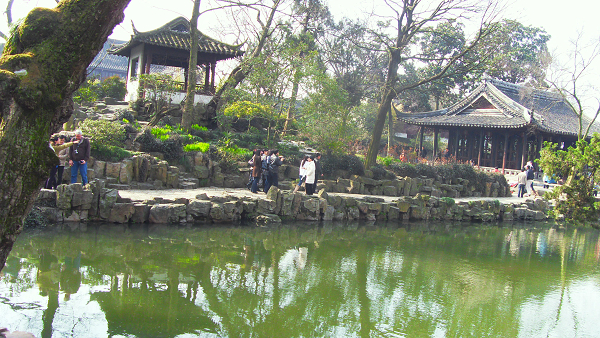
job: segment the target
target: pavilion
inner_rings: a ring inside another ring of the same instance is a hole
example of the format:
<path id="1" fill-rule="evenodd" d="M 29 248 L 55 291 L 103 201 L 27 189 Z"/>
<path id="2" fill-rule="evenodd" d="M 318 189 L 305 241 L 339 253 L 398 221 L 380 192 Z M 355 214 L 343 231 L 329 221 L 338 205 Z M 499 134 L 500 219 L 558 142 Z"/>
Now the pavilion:
<path id="1" fill-rule="evenodd" d="M 179 17 L 158 28 L 147 32 L 139 32 L 133 26 L 134 32 L 129 41 L 124 44 L 116 46 L 109 51 L 109 53 L 129 57 L 127 76 L 127 95 L 126 100 L 133 101 L 138 98 L 139 80 L 139 75 L 162 72 L 168 69 L 178 69 L 184 80 L 177 83 L 177 92 L 172 99 L 172 103 L 178 103 L 184 100 L 187 83 L 187 72 L 190 54 L 190 22 L 183 17 Z M 209 37 L 198 31 L 198 51 L 197 64 L 204 73 L 204 83 L 197 86 L 195 102 L 208 101 L 215 92 L 215 71 L 217 62 L 224 60 L 242 56 L 243 52 L 236 46 L 229 45 Z"/>
<path id="2" fill-rule="evenodd" d="M 577 115 L 573 112 L 560 94 L 531 88 L 493 79 L 487 79 L 465 98 L 445 109 L 422 113 L 401 113 L 393 106 L 399 120 L 421 127 L 419 148 L 421 150 L 424 130 L 433 130 L 434 136 L 433 154 L 435 159 L 439 154 L 438 137 L 440 130 L 447 130 L 449 136 L 448 147 L 449 154 L 458 160 L 467 162 L 473 160 L 477 166 L 506 169 L 520 169 L 530 160 L 538 159 L 544 140 L 558 143 L 560 148 L 565 149 L 577 141 L 579 122 Z M 590 134 L 600 131 L 596 124 L 590 130 Z M 584 117 L 584 128 L 591 121 Z"/>

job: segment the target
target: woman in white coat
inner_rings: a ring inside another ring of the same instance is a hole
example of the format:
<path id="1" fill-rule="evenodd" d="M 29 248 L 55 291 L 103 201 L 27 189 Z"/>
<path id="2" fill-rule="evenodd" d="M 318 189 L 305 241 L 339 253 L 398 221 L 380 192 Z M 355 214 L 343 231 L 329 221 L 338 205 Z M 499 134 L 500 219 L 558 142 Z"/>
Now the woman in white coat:
<path id="1" fill-rule="evenodd" d="M 307 195 L 311 195 L 314 193 L 315 189 L 316 167 L 315 165 L 313 156 L 310 156 L 307 160 L 307 161 L 304 165 L 306 178 L 305 183 L 305 190 Z"/>

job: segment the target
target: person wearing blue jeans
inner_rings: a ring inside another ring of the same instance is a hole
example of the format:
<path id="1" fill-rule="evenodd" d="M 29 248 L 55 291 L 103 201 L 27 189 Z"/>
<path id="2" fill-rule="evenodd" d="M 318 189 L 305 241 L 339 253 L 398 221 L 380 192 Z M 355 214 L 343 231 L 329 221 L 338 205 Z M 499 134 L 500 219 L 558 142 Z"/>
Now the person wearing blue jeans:
<path id="1" fill-rule="evenodd" d="M 72 145 L 69 150 L 69 164 L 71 167 L 71 184 L 76 183 L 77 179 L 78 171 L 80 172 L 82 179 L 82 184 L 84 185 L 88 184 L 87 171 L 87 163 L 89 159 L 90 155 L 90 146 L 89 139 L 83 137 L 81 130 L 76 130 L 75 137 L 72 141 L 78 140 L 79 143 Z"/>

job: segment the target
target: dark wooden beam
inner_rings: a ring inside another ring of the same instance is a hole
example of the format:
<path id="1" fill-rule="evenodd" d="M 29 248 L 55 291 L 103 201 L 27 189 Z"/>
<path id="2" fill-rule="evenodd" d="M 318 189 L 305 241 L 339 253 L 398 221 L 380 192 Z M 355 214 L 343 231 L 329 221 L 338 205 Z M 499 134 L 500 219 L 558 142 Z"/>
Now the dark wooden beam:
<path id="1" fill-rule="evenodd" d="M 507 154 L 509 137 L 507 132 L 504 136 L 504 145 L 502 167 L 502 173 L 505 174 L 506 164 Z"/>

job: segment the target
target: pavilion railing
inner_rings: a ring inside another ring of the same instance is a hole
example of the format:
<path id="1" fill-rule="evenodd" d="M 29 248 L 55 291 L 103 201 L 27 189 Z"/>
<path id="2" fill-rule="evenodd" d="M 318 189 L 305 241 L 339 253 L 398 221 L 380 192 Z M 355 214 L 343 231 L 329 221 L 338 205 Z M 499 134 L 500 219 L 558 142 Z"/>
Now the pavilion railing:
<path id="1" fill-rule="evenodd" d="M 196 94 L 201 95 L 206 95 L 211 96 L 215 94 L 215 87 L 210 85 L 206 86 L 201 84 L 197 84 L 196 87 Z M 175 82 L 174 84 L 176 93 L 177 92 L 186 92 L 185 82 Z"/>

